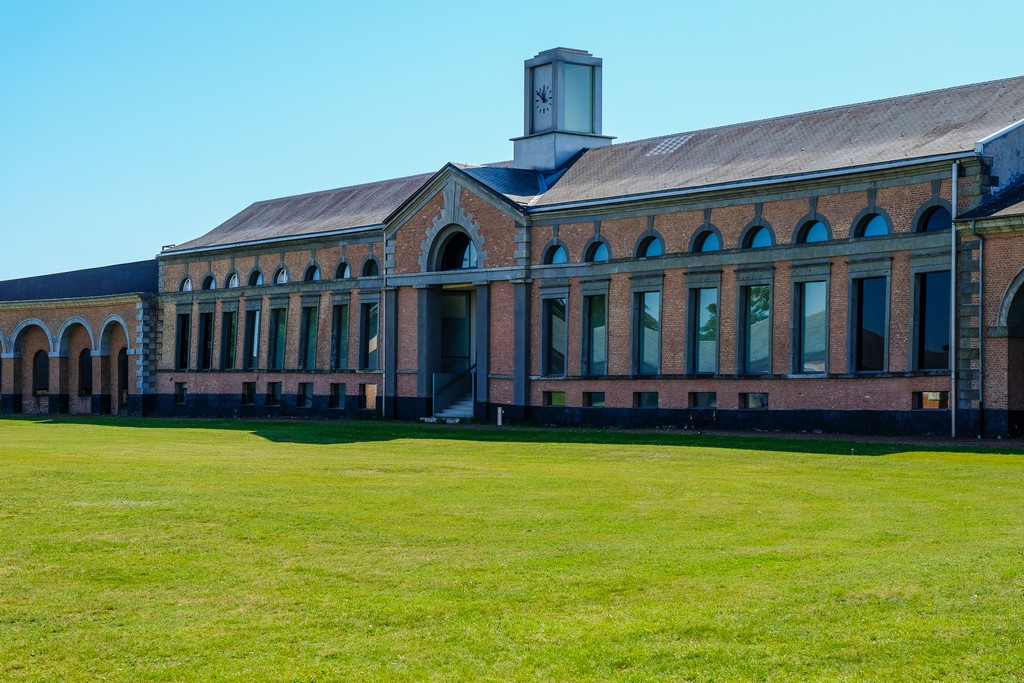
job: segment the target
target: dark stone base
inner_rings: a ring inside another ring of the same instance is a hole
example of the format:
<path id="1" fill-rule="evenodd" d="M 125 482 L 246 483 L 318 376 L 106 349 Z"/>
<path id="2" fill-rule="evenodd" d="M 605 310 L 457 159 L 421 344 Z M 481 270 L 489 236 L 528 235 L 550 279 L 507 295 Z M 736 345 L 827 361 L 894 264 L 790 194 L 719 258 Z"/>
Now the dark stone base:
<path id="1" fill-rule="evenodd" d="M 158 417 L 264 418 L 278 418 L 282 417 L 330 419 L 334 418 L 369 417 L 379 414 L 380 406 L 368 409 L 359 409 L 359 396 L 346 396 L 345 405 L 340 408 L 331 408 L 329 396 L 314 396 L 311 407 L 300 407 L 297 403 L 297 396 L 284 394 L 279 405 L 268 405 L 266 395 L 257 393 L 251 405 L 242 405 L 238 393 L 225 395 L 209 394 L 188 394 L 183 404 L 176 403 L 173 394 L 161 394 L 150 396 L 139 408 L 146 415 Z"/>

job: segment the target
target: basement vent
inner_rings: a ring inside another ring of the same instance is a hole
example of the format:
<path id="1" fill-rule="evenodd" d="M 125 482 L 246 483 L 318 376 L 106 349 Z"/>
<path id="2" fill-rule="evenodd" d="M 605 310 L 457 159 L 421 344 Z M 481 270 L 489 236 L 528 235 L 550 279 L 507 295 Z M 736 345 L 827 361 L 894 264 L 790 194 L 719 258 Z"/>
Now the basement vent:
<path id="1" fill-rule="evenodd" d="M 676 136 L 667 138 L 661 141 L 644 156 L 648 157 L 669 154 L 675 152 L 693 136 L 691 133 L 690 135 Z"/>

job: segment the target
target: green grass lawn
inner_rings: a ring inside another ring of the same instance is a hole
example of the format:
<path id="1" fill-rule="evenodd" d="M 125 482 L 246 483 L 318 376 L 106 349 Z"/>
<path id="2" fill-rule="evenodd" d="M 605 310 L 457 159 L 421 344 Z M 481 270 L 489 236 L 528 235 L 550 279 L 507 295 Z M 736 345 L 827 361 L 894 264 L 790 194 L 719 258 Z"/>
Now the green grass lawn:
<path id="1" fill-rule="evenodd" d="M 931 450 L 882 444 L 590 431 L 454 428 L 382 423 L 282 423 L 8 419 L 0 421 L 0 681 L 37 681 L 694 680 L 837 681 L 1024 680 L 1024 456 L 1011 453 Z"/>

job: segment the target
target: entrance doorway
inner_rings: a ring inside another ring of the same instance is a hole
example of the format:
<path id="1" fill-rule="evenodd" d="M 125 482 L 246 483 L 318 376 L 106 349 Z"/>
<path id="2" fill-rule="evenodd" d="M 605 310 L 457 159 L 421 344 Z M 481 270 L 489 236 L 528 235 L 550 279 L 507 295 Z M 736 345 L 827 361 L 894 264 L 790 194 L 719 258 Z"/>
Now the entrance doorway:
<path id="1" fill-rule="evenodd" d="M 471 304 L 472 294 L 468 291 L 443 291 L 441 298 L 441 373 L 460 373 L 469 371 L 472 348 Z"/>

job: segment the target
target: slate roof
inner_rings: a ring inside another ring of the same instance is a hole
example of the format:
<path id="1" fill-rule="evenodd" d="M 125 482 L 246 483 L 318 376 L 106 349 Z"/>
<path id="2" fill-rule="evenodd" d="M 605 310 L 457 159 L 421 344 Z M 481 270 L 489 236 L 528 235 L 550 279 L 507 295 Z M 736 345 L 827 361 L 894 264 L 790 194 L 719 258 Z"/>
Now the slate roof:
<path id="1" fill-rule="evenodd" d="M 1024 76 L 863 103 L 649 139 L 588 150 L 565 174 L 555 186 L 532 204 L 538 207 L 805 174 L 972 151 L 976 142 L 1024 118 Z"/>
<path id="2" fill-rule="evenodd" d="M 15 279 L 0 282 L 0 302 L 27 301 L 80 298 L 156 292 L 158 283 L 158 267 L 155 258 L 150 260 L 80 270 L 54 274 Z"/>
<path id="3" fill-rule="evenodd" d="M 991 200 L 960 216 L 959 220 L 965 220 L 991 218 L 1000 218 L 1024 215 L 1024 178 L 1011 185 Z"/>
<path id="4" fill-rule="evenodd" d="M 263 241 L 277 238 L 319 234 L 378 225 L 396 208 L 432 177 L 433 172 L 336 189 L 256 202 L 205 235 L 165 250 L 165 254 L 187 249 L 214 247 Z"/>
<path id="5" fill-rule="evenodd" d="M 525 212 L 579 203 L 716 187 L 734 183 L 793 178 L 809 174 L 973 152 L 976 143 L 1024 118 L 1024 76 L 987 82 L 642 140 L 586 150 L 558 173 L 548 174 L 511 168 L 509 161 L 480 166 L 457 165 L 463 172 L 522 207 Z M 333 232 L 378 225 L 434 175 L 430 173 L 256 203 L 202 237 L 174 247 L 167 252 Z"/>

